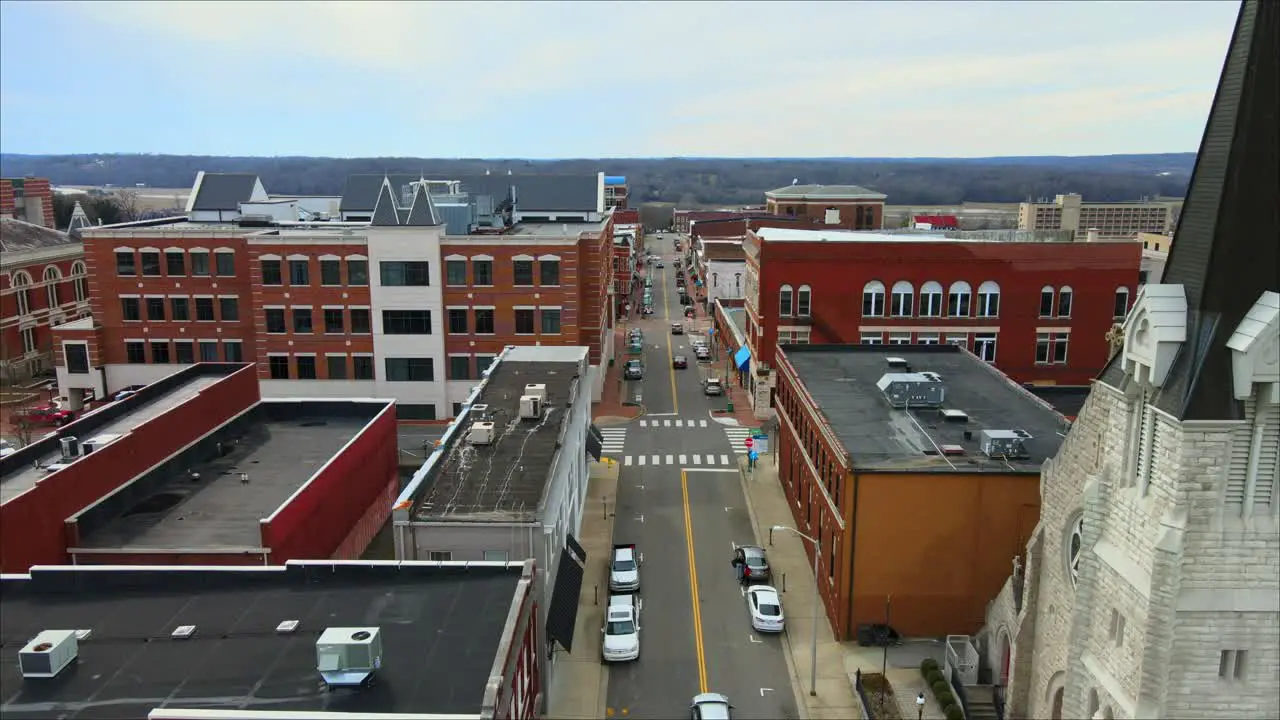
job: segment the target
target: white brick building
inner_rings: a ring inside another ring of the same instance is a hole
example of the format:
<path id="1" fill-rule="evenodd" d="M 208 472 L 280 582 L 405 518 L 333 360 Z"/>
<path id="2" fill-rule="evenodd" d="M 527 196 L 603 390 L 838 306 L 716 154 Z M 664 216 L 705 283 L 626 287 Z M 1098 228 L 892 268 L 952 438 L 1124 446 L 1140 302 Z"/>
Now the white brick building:
<path id="1" fill-rule="evenodd" d="M 1125 322 L 1123 348 L 1097 382 L 1056 458 L 1043 467 L 1041 517 L 1020 569 L 989 607 L 984 641 L 995 684 L 1005 686 L 1008 718 L 1280 718 L 1280 278 L 1280 222 L 1274 208 L 1280 192 L 1273 158 L 1262 160 L 1253 141 L 1276 145 L 1277 34 L 1280 29 L 1280 4 L 1244 1 L 1163 284 L 1142 287 Z"/>

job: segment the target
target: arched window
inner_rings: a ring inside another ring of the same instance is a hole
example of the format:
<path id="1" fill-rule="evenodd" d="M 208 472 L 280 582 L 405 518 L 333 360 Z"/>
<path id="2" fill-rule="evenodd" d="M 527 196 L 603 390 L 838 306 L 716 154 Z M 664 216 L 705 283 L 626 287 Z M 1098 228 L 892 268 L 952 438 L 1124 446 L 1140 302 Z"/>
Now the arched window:
<path id="1" fill-rule="evenodd" d="M 1127 287 L 1121 287 L 1116 289 L 1114 299 L 1113 317 L 1117 319 L 1124 318 L 1127 314 L 1129 307 L 1129 291 Z"/>
<path id="2" fill-rule="evenodd" d="M 928 281 L 922 287 L 920 297 L 920 317 L 939 317 L 942 313 L 943 307 L 944 291 L 943 287 L 940 283 L 933 281 Z"/>
<path id="3" fill-rule="evenodd" d="M 87 270 L 85 264 L 81 261 L 76 261 L 72 266 L 71 271 L 74 281 L 74 288 L 75 298 L 77 302 L 83 302 L 88 299 L 87 280 Z"/>
<path id="4" fill-rule="evenodd" d="M 1055 289 L 1051 286 L 1044 286 L 1041 291 L 1039 317 L 1044 318 L 1048 318 L 1053 316 L 1055 301 Z"/>
<path id="5" fill-rule="evenodd" d="M 799 317 L 809 317 L 811 313 L 811 288 L 807 285 L 802 285 L 797 292 L 796 301 L 796 315 Z"/>
<path id="6" fill-rule="evenodd" d="M 999 313 L 1000 297 L 1000 289 L 998 284 L 993 281 L 986 281 L 979 286 L 977 298 L 977 317 L 992 318 L 997 317 Z"/>
<path id="7" fill-rule="evenodd" d="M 784 285 L 780 288 L 779 295 L 779 315 L 783 317 L 788 317 L 793 314 L 794 294 L 792 287 L 789 285 Z"/>
<path id="8" fill-rule="evenodd" d="M 897 281 L 892 288 L 891 301 L 891 315 L 895 317 L 908 317 L 912 316 L 913 310 L 914 288 L 909 282 L 903 281 Z"/>
<path id="9" fill-rule="evenodd" d="M 62 278 L 60 270 L 55 266 L 50 265 L 44 270 L 43 279 L 46 284 L 46 291 L 50 310 L 58 308 L 61 304 L 60 297 L 60 282 Z"/>
<path id="10" fill-rule="evenodd" d="M 1073 292 L 1071 286 L 1064 286 L 1058 289 L 1057 316 L 1061 318 L 1070 318 L 1072 310 Z"/>
<path id="11" fill-rule="evenodd" d="M 12 286 L 16 289 L 15 293 L 18 313 L 19 316 L 30 314 L 31 310 L 30 286 L 32 281 L 30 275 L 24 271 L 18 271 L 12 274 Z"/>
<path id="12" fill-rule="evenodd" d="M 885 288 L 884 284 L 878 281 L 870 281 L 864 287 L 862 305 L 862 315 L 869 317 L 880 317 L 884 316 L 885 310 Z"/>
<path id="13" fill-rule="evenodd" d="M 971 287 L 967 282 L 959 281 L 952 284 L 948 296 L 948 316 L 953 317 L 970 317 L 971 295 Z"/>

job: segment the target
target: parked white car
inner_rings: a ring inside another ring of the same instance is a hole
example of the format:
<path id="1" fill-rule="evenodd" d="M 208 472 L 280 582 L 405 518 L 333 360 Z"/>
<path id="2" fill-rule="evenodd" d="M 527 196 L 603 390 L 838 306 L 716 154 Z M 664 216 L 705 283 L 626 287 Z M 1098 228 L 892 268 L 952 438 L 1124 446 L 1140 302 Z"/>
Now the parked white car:
<path id="1" fill-rule="evenodd" d="M 726 696 L 718 693 L 704 693 L 693 697 L 690 711 L 691 720 L 731 720 L 731 711 L 733 707 Z"/>
<path id="2" fill-rule="evenodd" d="M 603 629 L 602 657 L 605 662 L 624 662 L 637 660 L 640 653 L 639 624 L 638 619 L 641 601 L 636 595 L 611 595 L 606 613 L 606 621 Z"/>
<path id="3" fill-rule="evenodd" d="M 745 590 L 746 600 L 750 615 L 752 628 L 758 632 L 781 633 L 785 627 L 785 618 L 779 593 L 774 587 L 765 585 L 748 586 Z"/>
<path id="4" fill-rule="evenodd" d="M 639 566 L 640 559 L 639 554 L 634 544 L 614 544 L 610 566 L 609 587 L 610 592 L 627 593 L 638 592 L 640 587 Z"/>

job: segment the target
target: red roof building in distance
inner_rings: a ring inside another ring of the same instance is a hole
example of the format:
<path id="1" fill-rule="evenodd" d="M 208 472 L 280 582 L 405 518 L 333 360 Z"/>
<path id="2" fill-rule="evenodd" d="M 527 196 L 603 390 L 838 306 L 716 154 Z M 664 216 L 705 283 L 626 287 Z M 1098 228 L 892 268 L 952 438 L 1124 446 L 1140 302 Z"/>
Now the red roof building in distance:
<path id="1" fill-rule="evenodd" d="M 912 227 L 920 229 L 945 230 L 956 230 L 960 229 L 960 224 L 956 215 L 914 215 L 912 219 Z"/>

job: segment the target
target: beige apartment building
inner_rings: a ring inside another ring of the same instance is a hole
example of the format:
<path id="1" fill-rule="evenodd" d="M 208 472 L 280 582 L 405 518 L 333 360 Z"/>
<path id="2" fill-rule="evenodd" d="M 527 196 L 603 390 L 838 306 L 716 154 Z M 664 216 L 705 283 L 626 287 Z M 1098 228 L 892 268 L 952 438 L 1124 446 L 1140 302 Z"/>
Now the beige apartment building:
<path id="1" fill-rule="evenodd" d="M 1081 237 L 1081 233 L 1096 230 L 1098 239 L 1114 239 L 1133 238 L 1142 232 L 1166 235 L 1174 229 L 1182 206 L 1181 200 L 1167 200 L 1126 203 L 1085 203 L 1079 194 L 1057 195 L 1052 202 L 1024 202 L 1019 205 L 1018 229 L 1027 230 L 1071 230 Z"/>

